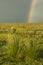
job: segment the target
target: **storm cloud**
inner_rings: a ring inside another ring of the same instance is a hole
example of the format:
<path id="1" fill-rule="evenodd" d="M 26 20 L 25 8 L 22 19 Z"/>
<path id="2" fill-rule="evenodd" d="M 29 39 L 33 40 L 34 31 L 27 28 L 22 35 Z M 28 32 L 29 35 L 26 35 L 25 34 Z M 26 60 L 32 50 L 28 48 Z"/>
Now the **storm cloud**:
<path id="1" fill-rule="evenodd" d="M 1 21 L 6 22 L 10 22 L 8 21 L 12 22 L 10 21 L 15 22 L 13 21 L 17 22 L 20 21 L 18 22 L 23 22 L 27 21 L 27 17 L 30 7 L 31 0 L 0 0 L 0 22 L 3 22 Z"/>

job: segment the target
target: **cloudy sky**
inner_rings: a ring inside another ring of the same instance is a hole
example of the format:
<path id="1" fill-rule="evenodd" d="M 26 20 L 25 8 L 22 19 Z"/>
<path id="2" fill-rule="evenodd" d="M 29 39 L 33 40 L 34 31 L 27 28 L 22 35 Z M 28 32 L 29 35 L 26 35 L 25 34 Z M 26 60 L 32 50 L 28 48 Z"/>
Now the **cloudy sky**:
<path id="1" fill-rule="evenodd" d="M 32 0 L 0 0 L 0 22 L 3 22 L 1 21 L 6 22 L 10 22 L 8 21 L 12 22 L 11 21 L 19 22 L 23 21 L 21 22 L 26 22 L 27 20 L 27 18 L 29 14 L 30 9 L 30 5 Z"/>
<path id="2" fill-rule="evenodd" d="M 32 4 L 33 2 L 30 14 L 30 18 L 29 21 L 32 22 L 43 22 L 43 0 L 33 0 Z"/>

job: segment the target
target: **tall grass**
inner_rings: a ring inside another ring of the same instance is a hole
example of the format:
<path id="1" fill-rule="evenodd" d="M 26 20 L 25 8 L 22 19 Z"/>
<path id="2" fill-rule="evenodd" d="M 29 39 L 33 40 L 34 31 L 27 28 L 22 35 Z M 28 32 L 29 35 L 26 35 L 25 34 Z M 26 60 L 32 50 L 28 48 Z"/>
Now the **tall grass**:
<path id="1" fill-rule="evenodd" d="M 10 30 L 9 33 L 6 33 L 4 32 L 4 33 L 0 33 L 0 65 L 43 65 L 43 35 L 40 33 L 41 35 L 36 35 L 37 30 L 33 30 L 33 32 L 32 31 L 26 28 L 26 26 L 20 27 L 20 24 L 18 28 L 17 27 L 12 27 L 12 28 L 10 28 Z M 16 25 L 15 25 L 16 26 Z M 11 27 L 11 26 L 10 26 Z M 20 28 L 19 27 L 20 27 Z M 38 33 L 39 34 L 39 33 Z"/>

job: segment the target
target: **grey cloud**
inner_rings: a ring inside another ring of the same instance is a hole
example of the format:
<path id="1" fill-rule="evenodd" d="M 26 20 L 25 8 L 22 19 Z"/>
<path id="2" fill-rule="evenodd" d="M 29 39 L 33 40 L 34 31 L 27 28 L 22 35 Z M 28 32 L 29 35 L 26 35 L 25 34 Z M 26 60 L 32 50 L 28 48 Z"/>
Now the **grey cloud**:
<path id="1" fill-rule="evenodd" d="M 18 21 L 16 22 L 20 21 L 24 21 L 22 22 L 27 21 L 27 17 L 30 7 L 31 0 L 0 0 L 0 21 Z"/>

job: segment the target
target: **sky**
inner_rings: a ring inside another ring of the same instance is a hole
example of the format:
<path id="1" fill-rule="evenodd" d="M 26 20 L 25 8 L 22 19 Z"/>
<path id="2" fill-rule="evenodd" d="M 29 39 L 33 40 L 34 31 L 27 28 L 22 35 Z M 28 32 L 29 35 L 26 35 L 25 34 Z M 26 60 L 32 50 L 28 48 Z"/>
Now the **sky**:
<path id="1" fill-rule="evenodd" d="M 32 0 L 0 0 L 0 22 L 25 22 L 29 19 L 27 19 L 29 14 L 30 9 L 30 5 Z"/>
<path id="2" fill-rule="evenodd" d="M 31 11 L 30 14 L 29 18 L 30 17 L 28 20 L 28 21 L 33 22 L 43 22 L 43 0 L 33 0 L 32 5 Z"/>

